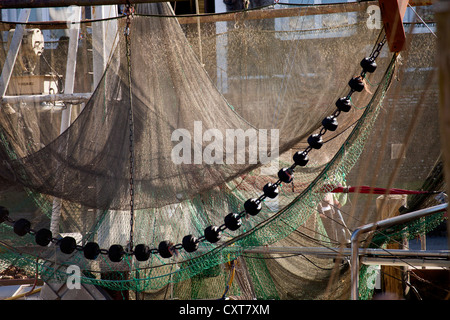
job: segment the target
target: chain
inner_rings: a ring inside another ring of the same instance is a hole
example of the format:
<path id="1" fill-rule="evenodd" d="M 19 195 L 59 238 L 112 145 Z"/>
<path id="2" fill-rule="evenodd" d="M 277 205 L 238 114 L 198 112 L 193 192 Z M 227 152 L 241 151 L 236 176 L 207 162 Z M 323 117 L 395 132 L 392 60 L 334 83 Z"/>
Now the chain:
<path id="1" fill-rule="evenodd" d="M 371 55 L 371 59 L 375 60 L 379 55 L 387 39 L 385 34 L 383 38 L 378 44 L 376 48 L 372 53 Z"/>
<path id="2" fill-rule="evenodd" d="M 369 58 L 371 61 L 375 61 L 381 52 L 381 51 L 387 40 L 386 35 L 386 33 L 383 37 L 383 39 L 378 43 L 376 48 L 373 51 L 369 57 Z M 366 71 L 363 70 L 360 76 L 365 79 Z M 351 94 L 350 94 L 346 97 L 349 99 Z"/>
<path id="3" fill-rule="evenodd" d="M 134 223 L 134 127 L 133 114 L 132 91 L 131 59 L 130 38 L 130 30 L 131 18 L 135 9 L 128 3 L 125 8 L 126 20 L 126 25 L 124 31 L 125 40 L 126 44 L 126 53 L 128 69 L 129 97 L 130 106 L 129 109 L 129 160 L 130 164 L 129 171 L 130 180 L 129 181 L 130 189 L 129 187 L 130 199 L 130 236 L 128 246 L 128 251 L 132 253 L 133 245 Z"/>

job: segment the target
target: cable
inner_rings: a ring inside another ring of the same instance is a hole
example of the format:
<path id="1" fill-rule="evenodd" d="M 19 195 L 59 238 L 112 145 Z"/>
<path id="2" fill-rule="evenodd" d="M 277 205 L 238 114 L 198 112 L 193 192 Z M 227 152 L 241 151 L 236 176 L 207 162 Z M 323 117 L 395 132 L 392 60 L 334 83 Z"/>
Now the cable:
<path id="1" fill-rule="evenodd" d="M 222 296 L 219 300 L 225 300 L 227 294 L 233 282 L 235 274 L 236 266 L 236 260 L 232 260 L 232 261 L 228 263 L 231 264 L 231 270 L 229 280 L 224 292 Z"/>
<path id="2" fill-rule="evenodd" d="M 264 257 L 252 256 L 247 254 L 243 254 L 242 257 L 252 259 L 271 260 L 282 259 L 294 257 L 299 256 L 301 256 L 310 263 L 317 268 L 326 271 L 330 271 L 334 269 L 335 268 L 324 268 L 319 266 L 311 260 L 301 253 L 297 253 L 299 254 L 290 254 L 286 256 L 278 257 Z"/>
<path id="3" fill-rule="evenodd" d="M 412 6 L 408 3 L 409 8 L 410 8 L 421 21 L 426 27 L 433 35 L 436 39 L 437 37 L 437 36 L 431 29 L 428 25 L 421 17 Z"/>

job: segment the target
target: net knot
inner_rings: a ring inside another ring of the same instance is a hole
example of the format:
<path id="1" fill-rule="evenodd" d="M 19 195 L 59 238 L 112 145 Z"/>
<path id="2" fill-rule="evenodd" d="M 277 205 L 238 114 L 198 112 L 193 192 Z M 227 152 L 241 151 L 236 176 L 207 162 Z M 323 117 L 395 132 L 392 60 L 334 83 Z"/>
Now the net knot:
<path id="1" fill-rule="evenodd" d="M 133 5 L 128 1 L 124 8 L 123 13 L 126 17 L 126 25 L 124 31 L 124 32 L 128 37 L 130 30 L 131 18 L 133 17 L 135 10 Z"/>

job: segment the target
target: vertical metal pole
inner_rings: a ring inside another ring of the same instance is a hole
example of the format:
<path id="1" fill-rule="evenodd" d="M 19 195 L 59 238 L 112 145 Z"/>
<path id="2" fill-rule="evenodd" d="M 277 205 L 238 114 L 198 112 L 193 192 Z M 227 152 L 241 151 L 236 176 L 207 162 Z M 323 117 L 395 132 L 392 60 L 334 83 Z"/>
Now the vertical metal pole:
<path id="1" fill-rule="evenodd" d="M 93 23 L 92 28 L 93 79 L 92 91 L 99 85 L 105 71 L 111 51 L 115 45 L 114 40 L 118 41 L 119 37 L 115 38 L 118 27 L 116 20 L 107 20 Z M 97 235 L 97 239 L 100 246 L 115 237 L 121 237 L 120 231 L 113 227 L 114 219 L 110 218 L 116 214 L 117 211 L 109 210 L 102 222 L 103 227 L 98 229 Z M 100 20 L 118 15 L 117 6 L 92 6 L 92 13 L 93 19 Z M 102 210 L 97 209 L 96 212 L 97 216 L 104 214 Z"/>
<path id="2" fill-rule="evenodd" d="M 16 24 L 16 28 L 11 41 L 7 56 L 3 67 L 2 72 L 0 79 L 0 97 L 4 96 L 6 92 L 14 67 L 20 47 L 25 30 L 25 24 Z M 28 22 L 31 10 L 31 9 L 21 9 L 20 15 L 18 21 L 24 23 Z"/>
<path id="3" fill-rule="evenodd" d="M 114 40 L 117 30 L 117 21 L 115 20 L 96 22 L 93 24 L 92 37 L 93 59 L 93 89 L 95 89 L 103 76 L 105 70 L 108 62 L 108 58 L 114 45 Z M 117 16 L 117 6 L 98 6 L 92 8 L 93 19 L 99 20 Z"/>
<path id="4" fill-rule="evenodd" d="M 72 94 L 74 90 L 75 77 L 76 67 L 77 54 L 78 50 L 79 25 L 75 24 L 70 26 L 72 27 L 68 30 L 69 34 L 68 54 L 66 70 L 65 79 L 65 86 L 64 86 L 66 94 Z M 63 110 L 61 122 L 60 133 L 62 133 L 70 126 L 71 118 L 71 103 L 67 108 Z M 80 7 L 78 7 L 79 12 L 77 15 L 81 21 L 81 12 Z"/>
<path id="5" fill-rule="evenodd" d="M 79 25 L 75 24 L 68 30 L 69 34 L 69 38 L 68 53 L 66 69 L 65 80 L 65 94 L 73 94 L 75 80 L 76 62 L 78 47 L 79 29 Z M 50 229 L 53 235 L 59 234 L 59 223 L 61 212 L 61 208 L 62 200 L 56 197 L 53 201 L 51 222 Z M 71 118 L 72 105 L 68 103 L 68 106 L 62 111 L 61 120 L 60 133 L 62 133 L 70 126 Z M 79 10 L 78 16 L 81 21 L 81 12 L 80 8 L 76 8 Z"/>
<path id="6" fill-rule="evenodd" d="M 199 55 L 200 63 L 201 63 L 203 67 L 202 47 L 201 32 L 200 18 L 201 17 L 197 16 L 197 27 L 198 37 Z M 199 15 L 199 0 L 195 0 L 196 14 Z"/>
<path id="7" fill-rule="evenodd" d="M 217 81 L 216 85 L 222 94 L 224 93 L 228 93 L 228 37 L 227 33 L 228 29 L 227 22 L 225 21 L 215 21 L 216 29 L 216 35 L 218 35 L 216 38 L 216 63 Z M 227 12 L 226 6 L 223 0 L 215 0 L 215 13 L 222 13 Z"/>
<path id="8" fill-rule="evenodd" d="M 351 271 L 351 300 L 358 300 L 359 276 L 359 266 L 360 262 L 359 257 L 359 237 L 362 229 L 358 229 L 353 232 L 351 239 L 351 261 L 350 265 Z"/>

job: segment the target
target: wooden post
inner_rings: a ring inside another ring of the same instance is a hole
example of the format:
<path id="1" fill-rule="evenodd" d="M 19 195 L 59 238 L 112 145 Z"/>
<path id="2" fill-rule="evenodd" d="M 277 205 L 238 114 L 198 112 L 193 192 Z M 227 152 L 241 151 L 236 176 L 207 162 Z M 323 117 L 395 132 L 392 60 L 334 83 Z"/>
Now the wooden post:
<path id="1" fill-rule="evenodd" d="M 401 267 L 393 266 L 381 266 L 381 270 L 382 288 L 384 293 L 394 295 L 399 299 L 403 299 L 404 295 L 403 282 L 398 280 L 403 278 L 403 272 Z M 376 203 L 378 214 L 381 220 L 383 220 L 394 217 L 399 215 L 399 209 L 402 205 L 406 205 L 407 195 L 383 195 L 376 198 Z M 404 249 L 403 245 L 400 243 L 387 244 L 387 249 Z"/>
<path id="2" fill-rule="evenodd" d="M 403 19 L 409 0 L 379 0 L 380 9 L 383 22 L 386 34 L 387 41 L 391 52 L 400 52 L 403 48 L 406 40 L 406 36 L 405 31 L 403 25 Z"/>
<path id="3" fill-rule="evenodd" d="M 450 89 L 450 40 L 450 2 L 442 0 L 435 4 L 437 27 L 438 42 L 437 51 L 437 59 L 439 71 L 439 87 L 440 93 L 439 97 L 440 129 L 442 154 L 443 154 L 445 180 L 447 187 L 447 194 L 450 195 Z M 450 218 L 447 221 L 447 230 L 450 230 Z M 450 248 L 450 237 L 448 237 L 448 245 Z"/>

